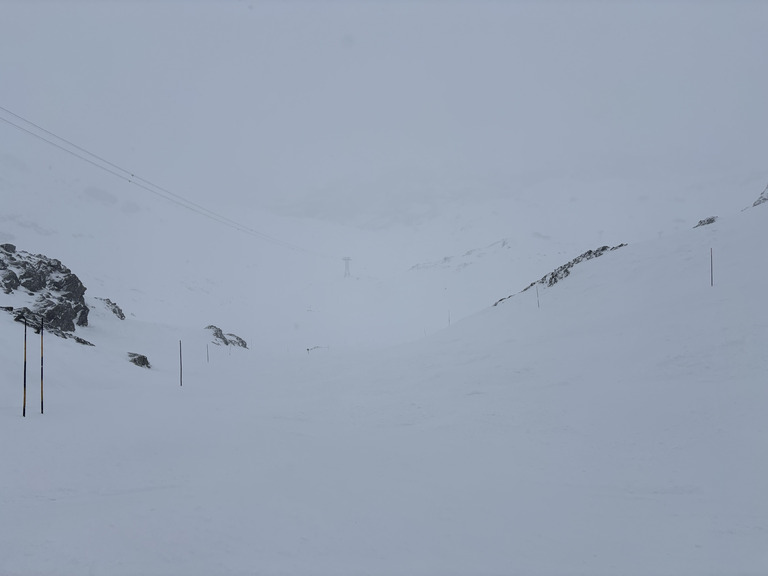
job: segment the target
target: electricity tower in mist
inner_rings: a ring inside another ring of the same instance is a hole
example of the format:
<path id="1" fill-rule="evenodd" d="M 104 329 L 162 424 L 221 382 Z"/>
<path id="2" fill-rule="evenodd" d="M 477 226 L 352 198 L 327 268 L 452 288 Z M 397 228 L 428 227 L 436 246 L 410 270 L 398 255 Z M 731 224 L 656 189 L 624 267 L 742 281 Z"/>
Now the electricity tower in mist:
<path id="1" fill-rule="evenodd" d="M 350 266 L 351 257 L 346 257 L 342 258 L 345 263 L 345 270 L 344 277 L 351 277 Z"/>

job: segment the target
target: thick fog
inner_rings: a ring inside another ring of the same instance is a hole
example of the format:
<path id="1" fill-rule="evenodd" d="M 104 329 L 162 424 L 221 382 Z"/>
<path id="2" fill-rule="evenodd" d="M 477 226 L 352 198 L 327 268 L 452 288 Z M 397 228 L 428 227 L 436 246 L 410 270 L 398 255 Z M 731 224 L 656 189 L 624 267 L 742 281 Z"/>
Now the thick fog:
<path id="1" fill-rule="evenodd" d="M 761 2 L 172 2 L 4 2 L 0 10 L 4 30 L 0 40 L 1 106 L 180 195 L 234 215 L 240 206 L 359 223 L 383 211 L 426 213 L 448 200 L 462 202 L 514 197 L 577 183 L 581 198 L 599 181 L 647 183 L 647 193 L 668 194 L 671 188 L 718 182 L 708 193 L 722 195 L 739 183 L 762 175 L 765 171 L 768 79 L 765 73 L 768 5 Z M 0 145 L 5 152 L 58 162 L 79 162 L 5 123 L 0 124 Z M 135 188 L 136 197 L 146 199 L 147 192 Z M 83 165 L 84 177 L 95 168 Z M 614 194 L 629 194 L 618 185 Z"/>

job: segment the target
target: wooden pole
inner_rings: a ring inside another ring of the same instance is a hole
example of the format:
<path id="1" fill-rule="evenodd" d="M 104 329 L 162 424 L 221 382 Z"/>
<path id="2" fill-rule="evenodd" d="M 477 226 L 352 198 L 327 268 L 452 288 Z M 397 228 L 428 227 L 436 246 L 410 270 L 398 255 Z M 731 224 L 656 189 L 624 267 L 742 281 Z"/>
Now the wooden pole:
<path id="1" fill-rule="evenodd" d="M 26 415 L 26 388 L 27 348 L 27 321 L 25 316 L 24 321 L 24 356 L 23 379 L 23 417 L 27 416 Z"/>
<path id="2" fill-rule="evenodd" d="M 180 339 L 179 344 L 179 349 L 180 369 L 180 386 L 182 386 L 183 385 L 182 378 L 183 365 L 182 364 L 182 342 Z"/>
<path id="3" fill-rule="evenodd" d="M 43 397 L 44 399 L 43 390 L 44 392 L 43 383 L 43 373 L 44 375 L 43 368 L 44 367 L 43 360 L 44 356 L 43 355 L 43 335 L 44 329 L 43 320 L 41 319 L 40 329 L 41 341 L 41 389 L 40 387 L 41 395 L 41 399 L 40 403 L 41 413 L 42 415 L 44 412 L 44 408 Z"/>

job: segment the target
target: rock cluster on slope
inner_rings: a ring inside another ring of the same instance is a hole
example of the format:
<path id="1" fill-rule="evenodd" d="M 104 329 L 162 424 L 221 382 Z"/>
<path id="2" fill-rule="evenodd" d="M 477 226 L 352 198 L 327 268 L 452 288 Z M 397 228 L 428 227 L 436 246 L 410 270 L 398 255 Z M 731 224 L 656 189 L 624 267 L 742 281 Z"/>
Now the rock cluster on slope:
<path id="1" fill-rule="evenodd" d="M 766 186 L 766 188 L 762 193 L 758 199 L 753 203 L 753 207 L 768 202 L 768 186 Z"/>
<path id="2" fill-rule="evenodd" d="M 710 225 L 716 222 L 718 218 L 717 216 L 713 216 L 705 219 L 700 220 L 694 227 L 695 228 Z"/>
<path id="3" fill-rule="evenodd" d="M 214 325 L 210 325 L 205 328 L 213 332 L 214 338 L 212 342 L 217 345 L 234 346 L 241 347 L 247 349 L 247 344 L 245 340 L 234 334 L 229 333 L 225 335 L 221 329 Z"/>
<path id="4" fill-rule="evenodd" d="M 530 289 L 539 284 L 549 287 L 553 286 L 570 275 L 571 268 L 580 263 L 589 260 L 599 257 L 610 251 L 614 251 L 627 245 L 623 243 L 613 247 L 603 246 L 594 250 L 589 250 L 565 264 L 557 268 L 552 272 L 533 282 L 521 291 L 521 293 Z M 494 302 L 495 306 L 512 297 L 511 295 Z"/>
<path id="5" fill-rule="evenodd" d="M 125 320 L 125 315 L 122 309 L 114 302 L 107 298 L 96 297 L 96 299 L 102 301 L 107 309 L 113 313 L 117 318 L 121 320 Z"/>
<path id="6" fill-rule="evenodd" d="M 138 353 L 130 352 L 129 351 L 128 356 L 129 361 L 137 366 L 149 369 L 152 368 L 147 356 Z"/>
<path id="7" fill-rule="evenodd" d="M 58 260 L 41 255 L 17 250 L 13 244 L 2 244 L 0 248 L 0 287 L 7 295 L 22 290 L 34 299 L 30 305 L 19 308 L 5 308 L 18 320 L 25 318 L 31 325 L 39 325 L 42 320 L 47 330 L 63 337 L 72 337 L 76 326 L 87 326 L 89 309 L 84 298 L 86 288 L 75 274 Z"/>

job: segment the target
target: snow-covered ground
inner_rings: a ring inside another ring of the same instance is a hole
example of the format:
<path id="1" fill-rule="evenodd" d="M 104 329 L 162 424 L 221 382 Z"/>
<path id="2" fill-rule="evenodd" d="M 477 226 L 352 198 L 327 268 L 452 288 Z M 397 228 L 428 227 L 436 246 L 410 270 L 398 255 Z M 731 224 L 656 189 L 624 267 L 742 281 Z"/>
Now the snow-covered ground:
<path id="1" fill-rule="evenodd" d="M 1 8 L 5 30 L 0 37 L 0 243 L 61 260 L 85 284 L 90 324 L 75 331 L 93 347 L 50 336 L 45 339 L 45 414 L 40 414 L 39 335 L 28 332 L 26 417 L 22 417 L 24 326 L 0 311 L 0 575 L 467 575 L 761 575 L 768 572 L 768 474 L 766 258 L 767 217 L 765 152 L 764 9 L 756 3 L 685 5 L 521 3 L 213 3 L 10 3 Z M 553 287 L 522 288 L 590 249 L 628 244 L 578 265 Z M 245 338 L 249 349 L 216 346 L 208 324 Z M 0 296 L 0 307 L 29 305 L 33 296 L 20 289 Z M 124 172 L 53 136 L 47 128 L 131 171 Z M 128 363 L 129 352 L 148 356 L 150 370 Z M 118 319 L 102 299 L 116 301 L 127 317 Z"/>
<path id="2" fill-rule="evenodd" d="M 740 213 L 741 202 L 711 225 L 643 240 L 575 267 L 568 278 L 552 287 L 518 294 L 493 308 L 491 303 L 523 288 L 541 273 L 510 286 L 500 283 L 480 311 L 413 342 L 379 349 L 366 344 L 325 347 L 323 340 L 286 339 L 282 351 L 262 345 L 271 336 L 247 310 L 239 320 L 217 298 L 229 296 L 242 306 L 270 309 L 257 277 L 244 286 L 242 266 L 225 282 L 214 254 L 231 249 L 225 265 L 237 262 L 238 244 L 199 242 L 178 265 L 149 255 L 145 272 L 129 249 L 123 262 L 105 256 L 104 267 L 61 257 L 89 285 L 90 325 L 77 331 L 96 347 L 53 338 L 46 339 L 46 414 L 38 414 L 37 336 L 30 333 L 27 418 L 21 418 L 22 326 L 0 316 L 3 391 L 0 397 L 2 574 L 511 574 L 760 574 L 768 564 L 764 543 L 768 526 L 766 401 L 768 320 L 762 307 L 768 281 L 763 265 L 768 213 L 762 205 Z M 376 316 L 378 303 L 370 294 L 425 271 L 408 270 L 388 281 L 344 277 L 340 259 L 325 285 L 317 279 L 316 293 L 331 292 Z M 20 247 L 32 247 L 59 256 L 80 241 L 55 231 L 51 222 L 23 225 L 21 216 L 5 220 L 4 229 Z M 224 330 L 238 332 L 252 344 L 249 351 L 212 346 L 202 320 L 221 313 Z M 127 320 L 119 320 L 92 296 L 112 297 L 126 310 Z M 126 352 L 146 353 L 152 363 L 150 371 L 127 363 Z M 184 382 L 179 387 L 178 340 L 184 341 Z M 488 250 L 488 258 L 503 267 L 504 250 Z M 194 216 L 180 215 L 173 227 L 183 231 Z M 365 325 L 351 316 L 340 331 Z M 710 248 L 714 256 L 714 287 L 710 286 Z M 383 325 L 394 310 L 378 310 Z M 443 279 L 462 272 L 446 268 Z"/>

